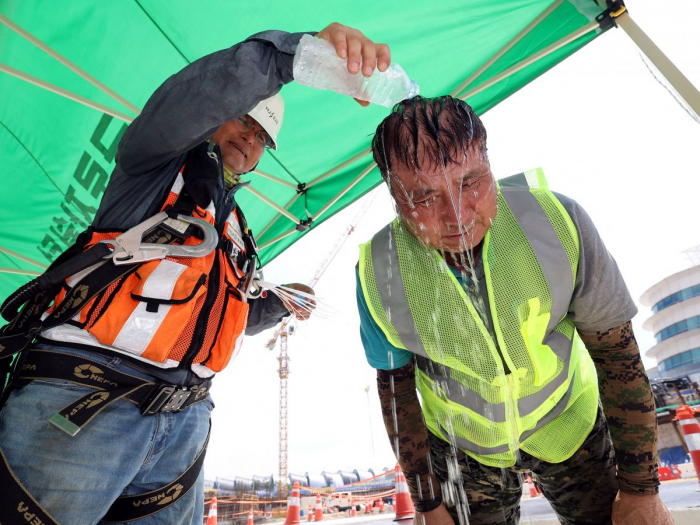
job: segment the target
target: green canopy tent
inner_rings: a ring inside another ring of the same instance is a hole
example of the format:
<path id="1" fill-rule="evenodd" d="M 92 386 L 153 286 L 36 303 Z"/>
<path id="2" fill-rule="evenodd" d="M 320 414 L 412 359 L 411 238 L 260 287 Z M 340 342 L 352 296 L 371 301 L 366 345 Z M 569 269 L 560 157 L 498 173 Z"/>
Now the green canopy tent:
<path id="1" fill-rule="evenodd" d="M 0 0 L 0 105 L 0 152 L 4 172 L 0 182 L 3 210 L 0 232 L 0 300 L 47 266 L 90 223 L 108 181 L 121 135 L 157 86 L 169 76 L 203 55 L 228 47 L 257 32 L 275 27 L 289 31 L 319 30 L 333 20 L 359 28 L 376 41 L 389 42 L 394 57 L 421 86 L 423 95 L 451 94 L 467 100 L 480 115 L 628 16 L 619 2 L 615 5 L 604 0 L 442 0 L 436 4 L 413 0 L 334 2 L 270 0 L 256 7 L 242 6 L 240 2 L 201 2 L 193 0 L 113 0 L 109 2 L 77 1 L 58 5 L 47 0 Z M 381 107 L 360 108 L 350 98 L 291 84 L 283 88 L 287 109 L 278 151 L 265 155 L 245 192 L 237 195 L 257 237 L 263 263 L 269 262 L 303 235 L 375 187 L 381 181 L 368 149 L 372 132 L 388 110 Z"/>

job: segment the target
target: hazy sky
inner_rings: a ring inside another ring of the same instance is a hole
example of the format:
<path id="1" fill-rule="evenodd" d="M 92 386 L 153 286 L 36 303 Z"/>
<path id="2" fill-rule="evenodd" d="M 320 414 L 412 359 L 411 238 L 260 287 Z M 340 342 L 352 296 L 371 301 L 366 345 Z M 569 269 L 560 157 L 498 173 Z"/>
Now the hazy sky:
<path id="1" fill-rule="evenodd" d="M 619 28 L 604 35 L 482 117 L 489 135 L 488 146 L 493 173 L 499 178 L 542 166 L 552 189 L 574 198 L 587 210 L 619 266 L 636 302 L 645 290 L 664 277 L 688 265 L 679 252 L 700 244 L 700 125 L 690 118 L 651 74 L 627 35 Z M 359 335 L 359 321 L 356 309 L 354 268 L 359 246 L 395 216 L 386 191 L 382 186 L 375 201 L 317 286 L 317 295 L 336 312 L 331 318 L 313 319 L 299 327 L 297 334 L 290 338 L 289 417 L 289 471 L 297 473 L 392 467 L 396 463 L 383 427 L 376 392 L 375 373 L 366 362 Z M 270 332 L 246 340 L 240 355 L 215 381 L 213 396 L 217 406 L 213 418 L 213 432 L 205 464 L 206 478 L 263 475 L 278 473 L 278 352 L 264 349 Z M 663 0 L 627 0 L 632 17 L 696 86 L 700 86 L 700 6 L 696 0 L 678 0 L 671 5 Z M 267 282 L 308 282 L 362 204 L 356 203 L 312 232 L 264 269 Z M 633 323 L 643 352 L 654 344 L 653 336 L 640 328 L 650 311 L 638 303 L 640 310 Z"/>

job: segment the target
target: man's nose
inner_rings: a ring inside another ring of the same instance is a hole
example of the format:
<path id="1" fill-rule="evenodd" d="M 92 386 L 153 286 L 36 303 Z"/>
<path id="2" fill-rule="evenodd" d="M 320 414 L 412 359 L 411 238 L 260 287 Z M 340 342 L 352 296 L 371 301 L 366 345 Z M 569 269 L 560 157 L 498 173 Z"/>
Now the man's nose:
<path id="1" fill-rule="evenodd" d="M 247 142 L 252 145 L 254 142 L 256 133 L 255 128 L 251 128 L 250 130 L 246 131 L 241 131 L 241 135 L 240 136 Z"/>
<path id="2" fill-rule="evenodd" d="M 443 223 L 450 232 L 458 233 L 461 225 L 469 223 L 472 219 L 474 214 L 472 209 L 466 207 L 458 208 L 449 203 L 443 207 L 441 219 Z"/>

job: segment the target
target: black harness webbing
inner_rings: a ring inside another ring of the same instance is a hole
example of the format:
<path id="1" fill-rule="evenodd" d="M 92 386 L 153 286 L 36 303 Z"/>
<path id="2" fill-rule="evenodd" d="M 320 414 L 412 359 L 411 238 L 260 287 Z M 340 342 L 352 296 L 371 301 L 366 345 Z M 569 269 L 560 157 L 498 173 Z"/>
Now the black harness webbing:
<path id="1" fill-rule="evenodd" d="M 211 429 L 211 422 L 209 431 L 202 449 L 194 461 L 181 476 L 167 485 L 157 490 L 132 496 L 124 496 L 117 499 L 112 505 L 102 520 L 109 523 L 126 522 L 149 516 L 166 508 L 175 503 L 182 496 L 188 493 L 195 484 L 202 467 L 208 445 Z"/>
<path id="2" fill-rule="evenodd" d="M 53 350 L 31 349 L 17 374 L 19 384 L 37 379 L 57 379 L 70 381 L 76 384 L 98 390 L 84 396 L 60 410 L 49 419 L 52 424 L 69 435 L 74 436 L 105 408 L 117 400 L 123 398 L 136 404 L 144 416 L 164 412 L 180 411 L 207 398 L 212 381 L 207 380 L 189 387 L 151 382 L 129 374 L 115 370 L 97 361 Z"/>
<path id="3" fill-rule="evenodd" d="M 2 498 L 0 498 L 0 514 L 2 517 L 2 524 L 7 525 L 34 523 L 60 525 L 31 495 L 13 473 L 2 450 L 0 448 L 0 485 L 2 488 Z"/>
<path id="4" fill-rule="evenodd" d="M 126 522 L 144 518 L 162 510 L 177 502 L 192 489 L 196 482 L 202 467 L 208 445 L 211 429 L 210 423 L 209 432 L 202 448 L 197 457 L 177 479 L 157 490 L 136 495 L 119 497 L 114 502 L 101 521 L 111 523 Z M 0 450 L 0 486 L 2 486 L 3 496 L 0 500 L 0 513 L 3 525 L 9 525 L 33 523 L 48 525 L 60 525 L 31 495 L 13 473 L 1 448 Z"/>
<path id="5" fill-rule="evenodd" d="M 211 384 L 210 380 L 188 387 L 154 383 L 111 368 L 97 361 L 53 350 L 29 349 L 15 380 L 20 384 L 37 379 L 62 379 L 83 386 L 96 389 L 53 415 L 50 422 L 73 437 L 99 413 L 116 400 L 123 398 L 136 404 L 145 416 L 165 412 L 179 411 L 207 399 Z M 108 522 L 123 522 L 143 518 L 166 508 L 188 492 L 196 482 L 203 463 L 209 438 L 208 434 L 204 446 L 197 457 L 181 476 L 157 490 L 142 494 L 121 497 L 116 500 L 103 519 Z M 3 488 L 3 496 L 0 500 L 0 514 L 3 518 L 2 523 L 25 523 L 36 518 L 47 524 L 57 523 L 27 491 L 13 473 L 1 449 L 2 461 L 0 465 L 0 484 Z"/>
<path id="6" fill-rule="evenodd" d="M 136 404 L 144 415 L 182 410 L 207 398 L 211 381 L 186 387 L 150 382 L 110 368 L 99 362 L 51 350 L 28 349 L 41 331 L 60 325 L 71 319 L 91 301 L 112 284 L 137 269 L 139 264 L 115 266 L 108 259 L 112 250 L 102 242 L 83 252 L 85 241 L 94 231 L 90 229 L 82 234 L 73 246 L 59 257 L 43 275 L 25 285 L 11 295 L 0 307 L 0 315 L 10 322 L 0 328 L 0 387 L 4 387 L 4 392 L 0 392 L 0 406 L 14 386 L 36 379 L 63 379 L 95 390 L 53 415 L 50 422 L 73 437 L 105 408 L 118 399 L 124 399 Z M 102 520 L 109 522 L 129 521 L 153 514 L 169 506 L 189 491 L 196 481 L 202 466 L 209 436 L 200 454 L 180 477 L 159 490 L 134 496 L 119 498 Z M 197 195 L 201 203 L 208 202 L 213 194 L 213 186 L 202 187 L 202 181 L 209 185 L 217 183 L 221 168 L 204 143 L 189 152 L 183 172 L 185 185 L 168 214 L 173 219 L 178 214 L 191 215 L 195 212 Z M 24 488 L 12 472 L 3 455 L 0 464 L 0 485 L 3 489 L 3 496 L 0 500 L 1 523 L 57 523 Z M 142 242 L 150 244 L 177 244 L 196 232 L 189 228 L 182 231 L 165 222 L 143 236 Z M 42 318 L 68 277 L 92 266 L 97 266 L 71 289 L 48 317 Z M 256 253 L 252 234 L 244 237 L 249 252 Z M 252 264 L 246 284 L 255 273 L 255 256 L 251 255 Z"/>

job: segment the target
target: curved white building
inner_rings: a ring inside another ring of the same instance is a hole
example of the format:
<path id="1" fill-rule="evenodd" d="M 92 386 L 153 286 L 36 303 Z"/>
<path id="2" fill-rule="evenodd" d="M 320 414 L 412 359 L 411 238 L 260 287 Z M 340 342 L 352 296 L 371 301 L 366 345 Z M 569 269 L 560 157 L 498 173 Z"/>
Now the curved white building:
<path id="1" fill-rule="evenodd" d="M 651 308 L 652 316 L 644 322 L 643 328 L 652 332 L 657 343 L 646 352 L 646 356 L 657 360 L 659 376 L 663 378 L 690 375 L 692 381 L 700 381 L 700 265 L 696 265 L 665 278 L 647 290 L 641 297 L 641 303 Z"/>

